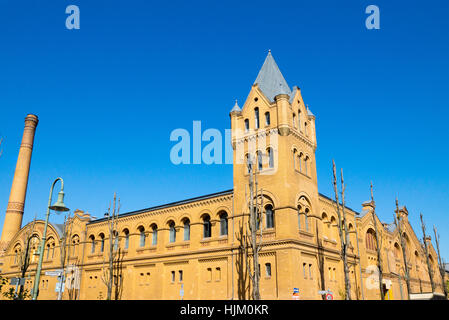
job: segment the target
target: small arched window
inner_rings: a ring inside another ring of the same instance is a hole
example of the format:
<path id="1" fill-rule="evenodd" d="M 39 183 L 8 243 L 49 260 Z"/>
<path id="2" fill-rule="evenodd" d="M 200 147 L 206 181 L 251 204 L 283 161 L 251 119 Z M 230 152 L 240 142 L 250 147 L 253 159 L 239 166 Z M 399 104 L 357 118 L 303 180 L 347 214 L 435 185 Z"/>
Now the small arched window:
<path id="1" fill-rule="evenodd" d="M 369 229 L 366 234 L 366 248 L 370 250 L 376 250 L 376 237 L 375 233 L 373 229 Z"/>
<path id="2" fill-rule="evenodd" d="M 203 237 L 206 238 L 210 238 L 211 236 L 212 227 L 209 215 L 205 215 L 203 219 Z"/>
<path id="3" fill-rule="evenodd" d="M 124 249 L 128 249 L 129 247 L 129 230 L 127 229 L 125 229 L 123 230 L 125 242 L 124 245 Z"/>
<path id="4" fill-rule="evenodd" d="M 152 246 L 157 245 L 157 238 L 158 228 L 156 224 L 154 224 L 151 226 L 152 232 Z"/>
<path id="5" fill-rule="evenodd" d="M 305 156 L 304 159 L 304 164 L 305 174 L 307 175 L 309 174 L 308 170 L 309 172 L 308 167 L 308 160 L 309 160 L 308 156 Z"/>
<path id="6" fill-rule="evenodd" d="M 112 234 L 113 240 L 113 250 L 116 251 L 118 250 L 119 246 L 119 236 L 118 232 L 114 230 Z"/>
<path id="7" fill-rule="evenodd" d="M 297 128 L 296 116 L 294 112 L 292 118 L 293 116 L 293 127 L 296 128 Z"/>
<path id="8" fill-rule="evenodd" d="M 170 221 L 169 224 L 169 242 L 172 243 L 176 241 L 176 234 L 175 223 L 172 221 Z"/>
<path id="9" fill-rule="evenodd" d="M 222 212 L 224 213 L 220 214 L 220 235 L 223 236 L 228 235 L 228 216 L 226 212 Z"/>
<path id="10" fill-rule="evenodd" d="M 95 251 L 95 238 L 92 234 L 90 237 L 91 247 L 91 253 L 94 253 Z"/>
<path id="11" fill-rule="evenodd" d="M 244 122 L 245 130 L 246 134 L 249 130 L 249 119 L 245 119 Z"/>
<path id="12" fill-rule="evenodd" d="M 293 159 L 294 169 L 297 169 L 297 150 L 295 149 L 293 149 Z"/>
<path id="13" fill-rule="evenodd" d="M 297 207 L 297 211 L 298 225 L 298 229 L 301 230 L 301 210 L 302 208 L 299 204 Z"/>
<path id="14" fill-rule="evenodd" d="M 190 239 L 190 220 L 186 218 L 186 220 L 185 218 L 183 222 L 184 230 L 184 241 L 189 241 Z"/>
<path id="15" fill-rule="evenodd" d="M 309 209 L 307 207 L 305 210 L 304 220 L 305 222 L 305 230 L 308 231 L 309 231 L 309 216 L 308 218 L 309 213 Z"/>
<path id="16" fill-rule="evenodd" d="M 146 238 L 145 231 L 144 227 L 142 226 L 138 229 L 140 233 L 140 244 L 139 242 L 140 247 L 144 247 L 145 245 Z"/>
<path id="17" fill-rule="evenodd" d="M 298 128 L 301 132 L 301 112 L 298 108 Z"/>
<path id="18" fill-rule="evenodd" d="M 269 168 L 274 168 L 274 159 L 273 150 L 270 146 L 267 150 L 268 157 L 269 161 Z"/>
<path id="19" fill-rule="evenodd" d="M 304 126 L 305 135 L 308 136 L 308 130 L 307 121 L 306 123 L 305 121 Z"/>
<path id="20" fill-rule="evenodd" d="M 394 255 L 396 259 L 399 259 L 400 257 L 400 247 L 398 243 L 395 243 L 394 246 Z"/>
<path id="21" fill-rule="evenodd" d="M 302 172 L 302 166 L 303 168 L 302 163 L 302 157 L 303 155 L 301 151 L 298 156 L 298 161 L 297 161 L 299 165 L 299 171 Z"/>
<path id="22" fill-rule="evenodd" d="M 265 114 L 265 125 L 268 125 L 266 126 L 270 125 L 270 114 L 271 113 L 267 112 Z"/>
<path id="23" fill-rule="evenodd" d="M 258 129 L 259 127 L 259 109 L 257 106 L 254 110 L 255 120 L 255 129 Z"/>
<path id="24" fill-rule="evenodd" d="M 258 151 L 257 153 L 257 157 L 258 171 L 262 171 L 263 169 L 263 161 L 262 152 Z"/>
<path id="25" fill-rule="evenodd" d="M 267 205 L 266 207 L 265 205 L 266 223 L 266 228 L 274 228 L 274 213 L 272 205 Z"/>
<path id="26" fill-rule="evenodd" d="M 102 233 L 98 236 L 100 236 L 100 252 L 104 252 L 105 237 L 103 233 Z"/>

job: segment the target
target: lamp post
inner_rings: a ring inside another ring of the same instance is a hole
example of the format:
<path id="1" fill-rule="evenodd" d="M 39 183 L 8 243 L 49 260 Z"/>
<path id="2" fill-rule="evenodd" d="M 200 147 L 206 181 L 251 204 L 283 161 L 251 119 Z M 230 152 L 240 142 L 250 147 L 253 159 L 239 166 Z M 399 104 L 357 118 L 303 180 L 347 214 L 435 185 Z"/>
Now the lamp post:
<path id="1" fill-rule="evenodd" d="M 69 208 L 66 207 L 64 203 L 64 186 L 62 178 L 57 178 L 53 183 L 51 187 L 50 192 L 47 209 L 45 224 L 38 255 L 39 255 L 39 259 L 35 277 L 32 299 L 35 300 L 37 299 L 39 287 L 40 277 L 42 266 L 44 250 L 45 246 L 47 229 L 50 212 L 51 209 L 57 212 L 62 212 L 69 211 Z M 58 195 L 58 199 L 56 203 L 54 203 L 51 207 L 51 203 L 53 192 L 54 187 L 57 181 L 61 181 L 61 189 Z"/>

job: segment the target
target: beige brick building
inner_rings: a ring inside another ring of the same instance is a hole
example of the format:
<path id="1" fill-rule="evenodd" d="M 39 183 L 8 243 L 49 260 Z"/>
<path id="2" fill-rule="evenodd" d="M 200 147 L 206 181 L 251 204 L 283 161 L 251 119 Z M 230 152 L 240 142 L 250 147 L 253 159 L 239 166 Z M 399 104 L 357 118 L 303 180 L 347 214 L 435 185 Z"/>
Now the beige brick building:
<path id="1" fill-rule="evenodd" d="M 263 299 L 292 299 L 293 289 L 298 287 L 300 299 L 321 299 L 320 290 L 331 290 L 335 299 L 343 299 L 344 278 L 335 202 L 318 191 L 315 152 L 317 145 L 314 116 L 305 104 L 298 87 L 289 88 L 270 52 L 242 108 L 236 104 L 230 113 L 234 154 L 233 177 L 233 189 L 225 191 L 155 207 L 120 214 L 116 230 L 120 236 L 115 248 L 122 253 L 117 274 L 122 284 L 120 288 L 120 299 L 180 299 L 181 287 L 184 299 L 250 299 L 250 283 L 238 236 L 245 231 L 248 220 L 248 171 L 246 163 L 248 157 L 255 159 L 258 185 L 263 197 L 263 209 L 259 233 L 263 243 L 259 256 L 261 295 Z M 383 280 L 386 299 L 407 299 L 407 289 L 404 278 L 404 263 L 397 229 L 372 217 L 373 202 L 362 203 L 360 212 L 346 208 L 350 238 L 349 257 L 352 299 L 379 299 L 379 288 L 373 266 L 377 264 L 374 222 L 382 241 Z M 107 262 L 109 232 L 106 218 L 94 219 L 86 212 L 76 210 L 70 224 L 68 269 L 63 298 L 90 299 L 105 298 L 107 289 L 102 279 Z M 403 231 L 406 244 L 405 248 L 413 293 L 431 291 L 424 248 L 409 223 L 407 207 L 401 207 L 398 214 L 403 218 Z M 63 233 L 61 225 L 50 224 L 45 247 L 39 299 L 56 299 L 56 277 L 44 273 L 61 267 L 59 244 Z M 19 224 L 15 221 L 15 233 L 8 228 L 9 237 L 2 238 L 1 274 L 9 278 L 19 276 L 19 253 L 25 249 L 25 236 L 33 224 L 20 227 L 21 219 Z M 441 281 L 437 268 L 437 256 L 430 242 L 430 261 L 436 284 L 436 291 L 441 292 Z M 42 220 L 36 222 L 31 243 L 31 253 L 36 252 L 44 224 Z M 38 257 L 32 254 L 25 284 L 26 288 L 32 288 Z"/>

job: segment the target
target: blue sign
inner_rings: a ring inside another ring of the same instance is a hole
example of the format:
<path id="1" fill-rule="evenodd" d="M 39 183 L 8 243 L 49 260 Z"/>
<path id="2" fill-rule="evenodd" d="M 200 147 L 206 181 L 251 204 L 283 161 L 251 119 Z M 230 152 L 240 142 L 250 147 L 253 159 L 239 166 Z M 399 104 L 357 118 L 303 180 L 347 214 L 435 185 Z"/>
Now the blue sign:
<path id="1" fill-rule="evenodd" d="M 293 293 L 299 293 L 299 288 L 293 288 Z"/>

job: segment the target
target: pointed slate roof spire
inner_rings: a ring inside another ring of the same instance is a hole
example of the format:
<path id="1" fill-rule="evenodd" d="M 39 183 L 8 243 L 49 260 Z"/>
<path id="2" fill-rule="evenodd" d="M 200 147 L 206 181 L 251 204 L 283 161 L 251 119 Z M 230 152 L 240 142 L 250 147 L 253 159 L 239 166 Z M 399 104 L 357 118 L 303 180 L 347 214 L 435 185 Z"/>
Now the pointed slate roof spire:
<path id="1" fill-rule="evenodd" d="M 274 97 L 279 94 L 286 94 L 291 95 L 291 91 L 287 83 L 279 69 L 271 53 L 270 49 L 261 69 L 260 70 L 255 82 L 270 101 L 274 101 Z"/>
<path id="2" fill-rule="evenodd" d="M 235 101 L 235 104 L 231 111 L 231 113 L 234 112 L 241 112 L 241 110 L 239 106 L 238 105 L 237 98 Z"/>

